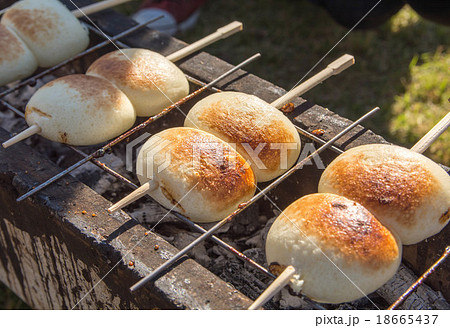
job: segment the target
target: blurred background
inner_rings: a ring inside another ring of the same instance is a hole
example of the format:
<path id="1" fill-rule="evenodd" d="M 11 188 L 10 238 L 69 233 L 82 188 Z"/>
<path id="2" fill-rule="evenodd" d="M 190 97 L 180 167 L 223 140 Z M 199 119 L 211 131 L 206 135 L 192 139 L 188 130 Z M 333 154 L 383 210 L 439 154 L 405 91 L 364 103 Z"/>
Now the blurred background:
<path id="1" fill-rule="evenodd" d="M 304 95 L 305 98 L 350 119 L 355 119 L 368 110 L 378 105 L 383 110 L 364 125 L 391 142 L 410 147 L 450 110 L 450 56 L 448 47 L 450 40 L 450 27 L 425 20 L 406 4 L 397 14 L 376 28 L 352 31 L 307 77 L 311 77 L 345 52 L 355 56 L 356 64 L 341 74 L 332 78 Z M 201 10 L 198 22 L 191 30 L 174 35 L 179 39 L 190 43 L 233 20 L 244 22 L 244 31 L 222 42 L 209 46 L 206 51 L 231 63 L 235 64 L 260 51 L 263 57 L 247 68 L 248 71 L 288 90 L 296 84 L 350 29 L 337 24 L 326 10 L 306 0 L 269 0 L 249 1 L 227 0 L 208 0 Z M 443 164 L 450 166 L 450 133 L 446 132 L 431 147 L 426 155 Z M 122 6 L 121 10 L 129 15 L 139 7 L 138 1 Z"/>
<path id="2" fill-rule="evenodd" d="M 309 78 L 345 52 L 355 56 L 356 64 L 344 72 L 305 94 L 305 98 L 350 119 L 355 119 L 373 107 L 380 106 L 382 111 L 364 125 L 391 142 L 410 147 L 450 110 L 450 55 L 449 51 L 450 27 L 427 21 L 406 4 L 401 10 L 381 26 L 370 29 L 352 31 L 308 76 Z M 248 71 L 288 90 L 296 84 L 349 30 L 335 22 L 325 10 L 306 0 L 269 0 L 249 1 L 227 0 L 208 0 L 201 9 L 198 22 L 192 29 L 174 36 L 189 43 L 236 19 L 244 23 L 244 31 L 226 40 L 208 47 L 206 51 L 231 63 L 235 64 L 260 51 L 263 56 L 260 60 L 248 67 Z M 450 166 L 450 134 L 447 130 L 431 147 L 426 155 L 445 165 Z M 0 284 L 0 309 L 22 309 L 28 307 L 4 286 Z M 142 1 L 132 1 L 116 9 L 127 15 L 134 13 Z"/>

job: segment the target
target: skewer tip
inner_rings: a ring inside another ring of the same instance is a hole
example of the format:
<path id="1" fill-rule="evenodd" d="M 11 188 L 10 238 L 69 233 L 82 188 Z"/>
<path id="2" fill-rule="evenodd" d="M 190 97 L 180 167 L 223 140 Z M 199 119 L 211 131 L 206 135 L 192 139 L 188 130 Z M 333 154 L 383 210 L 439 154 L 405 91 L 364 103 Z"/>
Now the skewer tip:
<path id="1" fill-rule="evenodd" d="M 112 213 L 124 207 L 137 200 L 158 187 L 158 182 L 153 181 L 155 180 L 149 180 L 151 181 L 145 183 L 128 195 L 120 200 L 109 208 L 108 208 L 107 212 Z"/>
<path id="2" fill-rule="evenodd" d="M 233 22 L 225 26 L 218 29 L 217 28 L 217 32 L 221 34 L 222 39 L 226 38 L 234 34 L 243 30 L 243 26 L 242 22 L 237 21 L 233 21 Z"/>
<path id="3" fill-rule="evenodd" d="M 111 214 L 112 213 L 116 211 L 117 209 L 118 211 L 118 206 L 115 206 L 118 204 L 114 204 L 116 205 L 113 205 L 107 209 L 107 212 Z"/>
<path id="4" fill-rule="evenodd" d="M 34 124 L 33 124 L 25 130 L 19 133 L 13 137 L 3 143 L 2 144 L 3 148 L 7 148 L 31 136 L 35 134 L 41 133 L 41 129 L 38 125 Z"/>
<path id="5" fill-rule="evenodd" d="M 339 58 L 328 65 L 328 67 L 332 69 L 333 70 L 333 74 L 336 75 L 347 69 L 355 63 L 355 57 L 349 54 L 345 54 Z"/>
<path id="6" fill-rule="evenodd" d="M 265 304 L 279 291 L 287 285 L 294 276 L 296 272 L 295 268 L 291 264 L 284 269 L 284 270 L 272 283 L 254 302 L 247 310 L 257 310 L 261 308 Z"/>

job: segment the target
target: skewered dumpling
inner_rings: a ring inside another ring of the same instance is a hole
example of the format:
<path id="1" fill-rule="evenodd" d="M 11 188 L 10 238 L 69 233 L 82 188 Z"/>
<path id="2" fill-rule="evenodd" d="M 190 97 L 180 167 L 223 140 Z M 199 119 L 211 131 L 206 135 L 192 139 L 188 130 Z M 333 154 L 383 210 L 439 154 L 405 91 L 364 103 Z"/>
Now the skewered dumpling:
<path id="1" fill-rule="evenodd" d="M 150 196 L 164 206 L 187 216 L 194 222 L 214 222 L 222 219 L 237 209 L 239 204 L 249 200 L 253 196 L 256 187 L 253 171 L 239 154 L 227 144 L 213 135 L 199 130 L 188 128 L 172 128 L 163 131 L 151 137 L 142 147 L 137 158 L 137 174 L 141 185 L 151 181 L 158 186 L 148 192 Z"/>
<path id="2" fill-rule="evenodd" d="M 126 95 L 106 80 L 91 76 L 76 74 L 56 79 L 43 86 L 32 96 L 27 105 L 25 115 L 28 125 L 37 124 L 41 129 L 40 134 L 50 140 L 73 145 L 93 145 L 106 141 L 119 135 L 132 127 L 136 119 L 134 108 Z"/>
<path id="3" fill-rule="evenodd" d="M 324 303 L 336 303 L 349 302 L 363 297 L 379 288 L 395 274 L 401 262 L 401 243 L 398 238 L 379 222 L 369 211 L 359 204 L 342 196 L 323 193 L 304 196 L 287 207 L 274 222 L 269 231 L 266 242 L 266 259 L 273 272 L 281 271 L 285 266 L 293 265 L 303 284 L 299 282 L 290 285 L 296 290 L 300 287 L 303 294 L 316 301 Z"/>
<path id="4" fill-rule="evenodd" d="M 1 18 L 1 23 L 15 31 L 20 38 L 25 42 L 36 58 L 39 66 L 44 67 L 51 67 L 81 52 L 86 49 L 89 43 L 89 39 L 88 32 L 68 9 L 61 3 L 57 0 L 22 0 L 17 2 L 9 8 Z"/>
<path id="5" fill-rule="evenodd" d="M 86 74 L 104 78 L 112 83 L 126 94 L 134 105 L 137 115 L 146 117 L 155 115 L 173 103 L 181 99 L 189 94 L 189 85 L 187 80 L 182 71 L 162 55 L 146 49 L 123 49 L 106 54 L 101 57 L 90 66 Z"/>
<path id="6" fill-rule="evenodd" d="M 2 86 L 15 81 L 26 77 L 32 74 L 38 67 L 37 62 L 34 56 L 23 41 L 19 38 L 15 32 L 4 25 L 0 24 L 0 86 Z"/>
<path id="7" fill-rule="evenodd" d="M 258 182 L 268 181 L 279 176 L 294 165 L 300 153 L 301 143 L 298 133 L 290 120 L 274 107 L 257 97 L 238 92 L 221 92 L 209 96 L 196 103 L 187 115 L 184 126 L 197 128 L 213 134 L 229 143 L 236 144 L 237 150 L 251 165 Z"/>
<path id="8" fill-rule="evenodd" d="M 437 164 L 423 155 L 398 146 L 381 144 L 372 144 L 353 148 L 338 156 L 324 171 L 319 182 L 319 192 L 326 192 L 342 195 L 360 203 L 376 216 L 376 218 L 399 235 L 403 244 L 407 245 L 417 243 L 441 231 L 448 222 L 450 214 L 450 176 Z"/>

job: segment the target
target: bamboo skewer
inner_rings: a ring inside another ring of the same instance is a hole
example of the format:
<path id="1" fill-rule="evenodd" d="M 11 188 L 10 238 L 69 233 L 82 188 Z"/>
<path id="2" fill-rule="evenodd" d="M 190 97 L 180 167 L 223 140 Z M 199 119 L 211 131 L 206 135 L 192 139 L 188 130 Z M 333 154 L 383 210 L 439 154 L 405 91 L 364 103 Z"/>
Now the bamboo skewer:
<path id="1" fill-rule="evenodd" d="M 303 94 L 332 76 L 340 73 L 355 63 L 354 56 L 346 54 L 331 63 L 323 70 L 306 81 L 294 88 L 290 91 L 270 104 L 273 105 L 272 106 L 279 109 L 280 108 L 287 103 L 292 99 Z"/>
<path id="2" fill-rule="evenodd" d="M 39 133 L 42 131 L 40 127 L 36 124 L 33 124 L 25 130 L 8 140 L 2 144 L 3 148 L 7 148 L 31 136 Z"/>
<path id="3" fill-rule="evenodd" d="M 429 147 L 450 125 L 450 112 L 449 112 L 426 134 L 410 149 L 415 152 L 421 153 L 425 152 L 425 150 L 429 148 Z"/>
<path id="4" fill-rule="evenodd" d="M 242 22 L 235 21 L 221 28 L 207 36 L 199 40 L 194 43 L 183 48 L 171 54 L 166 57 L 168 60 L 173 61 L 179 60 L 203 48 L 210 44 L 220 40 L 228 37 L 242 30 Z M 3 143 L 3 148 L 9 147 L 33 135 L 29 133 L 28 128 L 18 134 L 13 138 Z M 36 131 L 34 134 L 41 132 L 40 127 L 39 130 L 35 129 L 31 131 Z"/>
<path id="5" fill-rule="evenodd" d="M 347 127 L 326 143 L 295 165 L 257 194 L 251 198 L 248 202 L 239 205 L 238 209 L 217 223 L 210 229 L 177 253 L 177 254 L 160 266 L 149 275 L 139 281 L 130 288 L 132 292 L 136 291 L 148 282 L 153 281 L 159 277 L 164 271 L 168 269 L 174 264 L 183 256 L 202 241 L 210 237 L 215 233 L 223 226 L 231 221 L 233 218 L 259 199 L 263 197 L 271 190 L 277 186 L 283 181 L 315 156 L 319 154 L 363 121 L 372 115 L 381 108 L 376 107 L 370 111 Z"/>
<path id="6" fill-rule="evenodd" d="M 131 1 L 132 0 L 103 0 L 105 1 L 98 2 L 78 9 L 72 10 L 71 13 L 77 18 L 83 17 L 85 15 L 89 15 L 121 4 Z M 0 16 L 7 12 L 10 7 L 8 7 L 1 10 L 0 11 Z"/>
<path id="7" fill-rule="evenodd" d="M 111 213 L 122 208 L 146 195 L 147 193 L 152 191 L 158 188 L 159 184 L 153 180 L 150 180 L 150 181 L 143 184 L 137 189 L 123 198 L 108 209 L 108 212 Z"/>
<path id="8" fill-rule="evenodd" d="M 224 39 L 242 30 L 243 26 L 242 22 L 235 21 L 221 28 L 217 29 L 217 31 L 175 52 L 171 54 L 166 57 L 169 61 L 175 62 L 203 48 L 219 40 Z"/>
<path id="9" fill-rule="evenodd" d="M 90 15 L 103 10 L 122 4 L 130 1 L 132 0 L 105 0 L 100 2 L 99 2 L 77 9 L 73 10 L 72 13 L 76 18 L 80 18 L 85 16 Z"/>
<path id="10" fill-rule="evenodd" d="M 291 279 L 295 274 L 295 268 L 291 265 L 285 268 L 285 269 L 272 283 L 253 303 L 247 310 L 256 310 L 260 308 L 270 300 L 274 295 L 288 284 Z"/>

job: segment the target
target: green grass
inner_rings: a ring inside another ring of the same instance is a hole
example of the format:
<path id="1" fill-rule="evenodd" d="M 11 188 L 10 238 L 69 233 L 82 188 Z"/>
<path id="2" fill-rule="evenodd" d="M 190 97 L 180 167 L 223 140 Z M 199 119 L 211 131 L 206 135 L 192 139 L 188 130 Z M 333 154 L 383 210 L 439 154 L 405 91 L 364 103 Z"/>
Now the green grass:
<path id="1" fill-rule="evenodd" d="M 450 109 L 448 101 L 449 61 L 448 45 L 450 38 L 450 27 L 440 25 L 424 20 L 407 5 L 388 22 L 376 29 L 368 30 L 354 30 L 307 76 L 310 77 L 342 54 L 349 53 L 356 57 L 356 65 L 305 94 L 305 98 L 350 119 L 355 119 L 371 108 L 379 105 L 383 112 L 364 124 L 393 143 L 410 147 Z M 248 1 L 226 0 L 209 0 L 202 9 L 199 21 L 193 29 L 176 36 L 189 43 L 196 40 L 233 20 L 244 22 L 244 31 L 227 39 L 210 46 L 205 50 L 227 61 L 235 64 L 260 51 L 263 56 L 258 62 L 248 66 L 247 70 L 286 89 L 291 88 L 349 31 L 333 21 L 326 11 L 306 1 L 272 0 Z M 450 137 L 447 131 L 427 152 L 430 157 L 446 165 L 450 165 Z M 138 8 L 140 1 L 133 1 L 121 7 L 122 12 L 130 14 Z"/>
<path id="2" fill-rule="evenodd" d="M 427 53 L 414 57 L 410 65 L 410 81 L 405 81 L 404 92 L 396 96 L 392 109 L 392 118 L 390 122 L 389 128 L 392 134 L 399 140 L 408 145 L 414 144 L 416 140 L 426 133 L 429 127 L 436 123 L 442 117 L 448 112 L 448 101 L 450 98 L 450 75 L 447 70 L 450 66 L 450 54 L 446 54 L 440 48 L 433 54 Z M 446 132 L 429 148 L 428 154 L 444 163 L 450 163 L 450 154 L 449 150 L 450 140 L 450 133 Z"/>
<path id="3" fill-rule="evenodd" d="M 356 65 L 305 94 L 305 98 L 351 119 L 355 119 L 372 107 L 380 106 L 383 112 L 364 124 L 393 143 L 409 146 L 417 140 L 449 110 L 447 83 L 449 75 L 448 50 L 446 46 L 450 38 L 450 28 L 421 19 L 410 7 L 406 6 L 384 26 L 371 30 L 356 30 L 349 34 L 308 77 L 322 69 L 333 60 L 348 52 L 356 57 Z M 236 35 L 208 47 L 207 51 L 225 60 L 235 64 L 257 52 L 261 52 L 263 56 L 259 61 L 246 68 L 251 72 L 287 89 L 294 85 L 349 31 L 334 22 L 324 10 L 305 1 L 278 1 L 272 0 L 252 1 L 216 0 L 207 2 L 203 9 L 198 23 L 195 28 L 177 36 L 182 40 L 191 42 L 233 20 L 241 20 L 244 24 L 244 31 Z M 433 145 L 429 154 L 434 159 L 449 166 L 449 131 Z M 411 99 L 409 105 L 404 102 L 404 98 Z M 420 59 L 413 65 L 415 58 Z"/>

